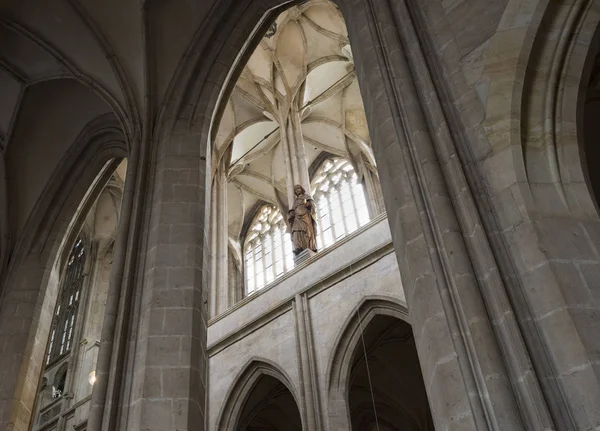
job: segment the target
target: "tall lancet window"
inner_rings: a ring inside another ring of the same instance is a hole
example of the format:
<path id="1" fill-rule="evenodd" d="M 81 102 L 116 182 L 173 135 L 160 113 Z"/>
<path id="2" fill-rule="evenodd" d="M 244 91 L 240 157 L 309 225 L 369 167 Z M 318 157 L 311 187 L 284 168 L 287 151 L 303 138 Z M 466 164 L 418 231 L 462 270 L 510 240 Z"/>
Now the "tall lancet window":
<path id="1" fill-rule="evenodd" d="M 255 218 L 246 237 L 244 250 L 245 256 L 246 294 L 250 294 L 262 288 L 276 279 L 294 266 L 291 240 L 287 230 L 287 225 L 280 211 L 272 205 L 264 205 Z"/>
<path id="2" fill-rule="evenodd" d="M 46 363 L 47 364 L 69 352 L 72 346 L 72 341 L 81 295 L 81 291 L 84 278 L 84 270 L 86 255 L 83 239 L 78 238 L 69 256 L 63 278 L 61 289 L 53 318 Z"/>
<path id="3" fill-rule="evenodd" d="M 350 162 L 342 158 L 327 159 L 314 178 L 312 185 L 314 197 L 318 207 L 318 234 L 317 241 L 319 249 L 325 248 L 367 223 L 370 219 L 369 213 L 362 184 L 359 183 L 356 173 Z"/>

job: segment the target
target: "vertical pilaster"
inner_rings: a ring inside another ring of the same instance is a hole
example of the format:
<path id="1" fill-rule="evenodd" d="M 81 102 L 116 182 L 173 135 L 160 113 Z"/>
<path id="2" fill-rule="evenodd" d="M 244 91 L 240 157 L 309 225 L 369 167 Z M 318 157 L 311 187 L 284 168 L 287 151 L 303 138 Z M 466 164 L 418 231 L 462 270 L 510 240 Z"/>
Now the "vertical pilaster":
<path id="1" fill-rule="evenodd" d="M 217 266 L 218 260 L 218 208 L 218 179 L 216 175 L 211 184 L 211 192 L 210 196 L 211 202 L 210 225 L 210 279 L 209 294 L 210 298 L 209 302 L 210 304 L 209 308 L 210 318 L 215 317 L 218 313 L 218 301 L 219 295 L 217 278 L 218 270 Z"/>
<path id="2" fill-rule="evenodd" d="M 301 121 L 299 112 L 294 107 L 290 114 L 290 138 L 292 139 L 294 151 L 293 156 L 297 161 L 297 165 L 296 184 L 301 184 L 309 194 L 311 192 L 308 166 L 302 132 Z"/>
<path id="3" fill-rule="evenodd" d="M 227 173 L 225 167 L 221 164 L 215 175 L 212 187 L 211 200 L 211 221 L 210 219 L 211 259 L 211 318 L 227 310 L 227 308 L 233 304 L 233 299 L 229 288 L 228 275 L 228 271 L 229 267 L 228 262 L 229 255 L 228 250 L 228 224 L 227 191 Z"/>
<path id="4" fill-rule="evenodd" d="M 316 385 L 316 378 L 315 371 L 314 356 L 311 333 L 309 326 L 306 297 L 303 295 L 296 295 L 293 305 L 295 314 L 296 330 L 300 373 L 306 421 L 307 431 L 317 431 L 322 429 L 321 426 L 320 407 L 318 401 L 318 391 Z"/>
<path id="5" fill-rule="evenodd" d="M 300 115 L 292 106 L 279 120 L 282 125 L 281 130 L 281 144 L 283 149 L 284 161 L 286 165 L 286 178 L 288 193 L 288 204 L 291 208 L 294 198 L 293 186 L 300 183 L 309 194 L 311 190 L 307 159 L 302 135 Z"/>

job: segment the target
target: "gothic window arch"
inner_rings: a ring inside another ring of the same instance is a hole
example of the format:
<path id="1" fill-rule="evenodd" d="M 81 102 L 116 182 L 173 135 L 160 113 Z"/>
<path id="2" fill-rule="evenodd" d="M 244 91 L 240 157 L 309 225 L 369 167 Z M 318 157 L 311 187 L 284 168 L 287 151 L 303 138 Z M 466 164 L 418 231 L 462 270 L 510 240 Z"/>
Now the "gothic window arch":
<path id="1" fill-rule="evenodd" d="M 294 267 L 292 247 L 286 223 L 280 211 L 272 205 L 265 204 L 258 212 L 249 229 L 244 244 L 245 276 L 245 294 L 247 295 L 259 290 Z"/>
<path id="2" fill-rule="evenodd" d="M 61 357 L 70 351 L 77 317 L 84 277 L 84 270 L 86 258 L 85 244 L 82 238 L 78 237 L 69 255 L 63 277 L 59 295 L 52 322 L 50 333 L 50 339 L 47 353 L 46 364 L 48 364 L 56 359 Z"/>
<path id="3" fill-rule="evenodd" d="M 370 217 L 363 185 L 358 181 L 358 177 L 351 163 L 343 158 L 329 158 L 324 161 L 314 177 L 312 182 L 313 198 L 317 204 L 318 228 L 317 242 L 319 250 L 329 246 L 350 233 L 369 222 Z"/>

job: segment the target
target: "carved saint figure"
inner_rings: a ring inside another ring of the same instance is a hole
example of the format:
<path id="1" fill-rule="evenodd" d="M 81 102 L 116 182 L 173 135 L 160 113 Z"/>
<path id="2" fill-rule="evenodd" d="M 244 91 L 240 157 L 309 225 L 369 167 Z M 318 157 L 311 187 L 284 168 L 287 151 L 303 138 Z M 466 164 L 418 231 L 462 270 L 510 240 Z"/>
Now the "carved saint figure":
<path id="1" fill-rule="evenodd" d="M 295 198 L 293 206 L 289 211 L 288 216 L 288 220 L 292 234 L 293 250 L 295 256 L 305 249 L 309 249 L 315 252 L 317 251 L 316 232 L 316 213 L 314 201 L 310 195 L 306 194 L 305 189 L 300 185 L 295 185 L 294 190 Z"/>

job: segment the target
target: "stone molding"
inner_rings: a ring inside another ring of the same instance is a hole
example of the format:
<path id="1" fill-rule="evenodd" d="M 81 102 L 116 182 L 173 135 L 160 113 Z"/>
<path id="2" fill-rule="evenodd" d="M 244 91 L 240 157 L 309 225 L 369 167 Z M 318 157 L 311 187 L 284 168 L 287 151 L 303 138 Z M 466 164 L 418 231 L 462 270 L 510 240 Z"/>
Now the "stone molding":
<path id="1" fill-rule="evenodd" d="M 252 294 L 247 296 L 225 311 L 212 318 L 208 322 L 209 326 L 225 317 L 243 306 L 250 301 L 278 285 L 304 269 L 316 260 L 321 258 L 339 248 L 345 246 L 343 245 L 360 235 L 381 222 L 386 219 L 386 214 L 384 213 L 371 220 L 366 224 L 337 242 L 307 259 L 293 269 L 287 272 L 262 289 Z M 366 256 L 373 251 L 370 251 L 362 255 Z"/>
<path id="2" fill-rule="evenodd" d="M 359 272 L 370 265 L 393 252 L 393 247 L 391 241 L 386 243 L 374 250 L 370 250 L 357 259 L 351 261 L 346 265 L 333 273 L 328 275 L 317 282 L 298 291 L 293 295 L 269 308 L 266 312 L 255 317 L 245 325 L 239 328 L 208 346 L 208 357 L 213 356 L 234 343 L 292 309 L 292 304 L 298 294 L 310 298 L 315 296 L 345 279 Z M 219 320 L 225 317 L 225 315 L 219 315 Z M 276 285 L 271 288 L 277 288 Z"/>

